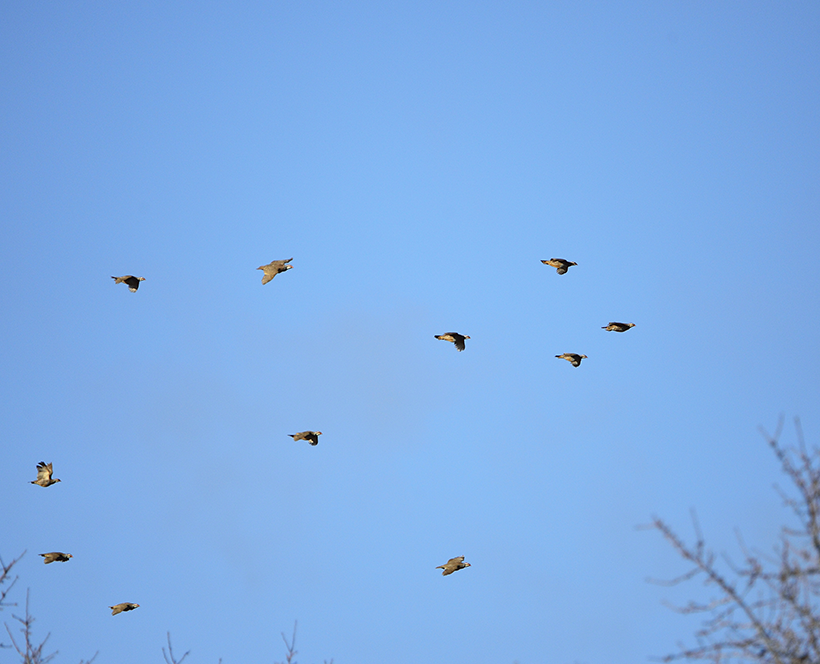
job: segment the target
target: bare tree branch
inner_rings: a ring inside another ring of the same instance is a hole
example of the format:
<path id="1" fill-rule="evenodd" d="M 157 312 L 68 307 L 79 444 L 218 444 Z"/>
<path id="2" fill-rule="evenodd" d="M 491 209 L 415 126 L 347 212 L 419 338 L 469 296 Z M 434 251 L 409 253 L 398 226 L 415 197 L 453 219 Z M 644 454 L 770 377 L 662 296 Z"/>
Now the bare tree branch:
<path id="1" fill-rule="evenodd" d="M 25 550 L 20 556 L 12 560 L 7 566 L 0 556 L 0 567 L 2 567 L 2 572 L 0 572 L 0 611 L 5 606 L 16 606 L 16 603 L 5 603 L 5 598 L 18 579 L 16 576 L 12 579 L 10 575 L 12 569 L 22 558 L 26 552 Z"/>
<path id="2" fill-rule="evenodd" d="M 292 635 L 290 645 L 288 642 L 283 632 L 281 634 L 283 640 L 285 644 L 287 650 L 286 659 L 286 664 L 296 664 L 294 658 L 297 653 L 295 649 L 295 645 L 297 626 L 298 622 L 295 621 Z"/>
<path id="3" fill-rule="evenodd" d="M 167 632 L 168 652 L 166 653 L 164 646 L 162 650 L 165 660 L 167 664 L 181 664 L 186 658 L 190 654 L 190 650 L 185 653 L 179 660 L 176 660 L 173 654 L 171 642 L 170 632 Z"/>
<path id="4" fill-rule="evenodd" d="M 27 590 L 26 601 L 26 609 L 24 618 L 12 614 L 12 617 L 19 622 L 22 626 L 19 630 L 23 635 L 22 643 L 18 644 L 14 637 L 11 629 L 7 623 L 5 625 L 14 649 L 22 659 L 23 664 L 45 664 L 53 659 L 56 655 L 57 651 L 48 655 L 43 655 L 43 650 L 50 634 L 45 637 L 42 642 L 36 645 L 33 640 L 32 629 L 32 625 L 35 619 L 30 615 L 29 606 L 29 593 Z"/>
<path id="5" fill-rule="evenodd" d="M 791 493 L 776 487 L 785 505 L 797 519 L 798 527 L 784 526 L 771 554 L 763 554 L 747 546 L 740 535 L 736 533 L 743 560 L 736 565 L 725 553 L 719 558 L 707 548 L 694 512 L 692 516 L 696 538 L 694 544 L 687 544 L 661 518 L 653 517 L 652 525 L 691 567 L 686 573 L 661 584 L 676 585 L 700 575 L 705 586 L 715 593 L 711 599 L 671 608 L 685 614 L 704 614 L 703 624 L 695 633 L 696 645 L 688 647 L 680 644 L 676 653 L 663 657 L 661 661 L 694 660 L 726 664 L 733 662 L 758 662 L 768 664 L 807 664 L 820 662 L 820 450 L 806 447 L 799 421 L 795 422 L 799 445 L 789 448 L 782 446 L 779 441 L 783 426 L 782 417 L 773 437 L 763 432 L 791 485 Z"/>

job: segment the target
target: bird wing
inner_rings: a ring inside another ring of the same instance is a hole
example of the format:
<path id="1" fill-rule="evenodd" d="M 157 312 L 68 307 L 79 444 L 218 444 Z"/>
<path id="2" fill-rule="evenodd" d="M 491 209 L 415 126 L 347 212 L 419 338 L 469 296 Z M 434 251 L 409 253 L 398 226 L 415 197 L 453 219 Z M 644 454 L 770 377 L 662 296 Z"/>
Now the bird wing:
<path id="1" fill-rule="evenodd" d="M 459 351 L 463 351 L 465 348 L 465 337 L 459 334 L 454 336 L 454 342 L 456 347 Z"/>
<path id="2" fill-rule="evenodd" d="M 465 556 L 460 556 L 458 557 L 452 558 L 448 561 L 447 565 L 451 565 L 455 564 L 456 565 L 464 561 Z"/>
<path id="3" fill-rule="evenodd" d="M 264 266 L 264 267 L 257 268 L 264 270 L 264 274 L 262 280 L 262 284 L 264 285 L 271 281 L 274 277 L 276 273 L 270 272 L 265 268 L 268 266 Z"/>
<path id="4" fill-rule="evenodd" d="M 51 478 L 53 472 L 51 463 L 47 464 L 40 462 L 37 467 L 37 480 L 38 482 L 42 480 L 49 481 Z"/>

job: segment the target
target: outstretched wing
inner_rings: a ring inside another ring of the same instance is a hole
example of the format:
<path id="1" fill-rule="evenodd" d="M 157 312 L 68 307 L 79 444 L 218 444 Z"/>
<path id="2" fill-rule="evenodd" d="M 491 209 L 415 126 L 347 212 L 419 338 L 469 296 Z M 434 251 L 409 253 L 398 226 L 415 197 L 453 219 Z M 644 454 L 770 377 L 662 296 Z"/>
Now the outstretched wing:
<path id="1" fill-rule="evenodd" d="M 48 481 L 51 479 L 53 472 L 52 463 L 46 464 L 44 462 L 40 462 L 37 466 L 37 481 L 43 480 Z"/>

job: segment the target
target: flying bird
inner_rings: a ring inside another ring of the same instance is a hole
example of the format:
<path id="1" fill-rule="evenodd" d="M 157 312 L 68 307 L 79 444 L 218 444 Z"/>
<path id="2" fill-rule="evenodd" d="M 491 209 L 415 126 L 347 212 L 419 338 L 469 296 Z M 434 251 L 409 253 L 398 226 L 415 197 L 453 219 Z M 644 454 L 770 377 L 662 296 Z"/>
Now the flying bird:
<path id="1" fill-rule="evenodd" d="M 112 610 L 112 615 L 116 615 L 122 612 L 125 612 L 133 610 L 139 607 L 139 604 L 131 603 L 121 603 L 116 605 L 108 607 Z"/>
<path id="2" fill-rule="evenodd" d="M 444 565 L 436 567 L 436 569 L 443 569 L 442 575 L 445 576 L 453 573 L 454 572 L 471 566 L 471 564 L 463 562 L 464 560 L 464 556 L 460 556 L 458 557 L 452 558 Z"/>
<path id="3" fill-rule="evenodd" d="M 548 260 L 541 260 L 542 263 L 556 268 L 559 275 L 565 274 L 571 266 L 577 266 L 577 263 L 569 261 L 559 258 L 552 258 Z"/>
<path id="4" fill-rule="evenodd" d="M 460 352 L 465 349 L 465 340 L 471 338 L 470 336 L 462 335 L 458 333 L 454 332 L 449 332 L 442 335 L 434 335 L 436 339 L 448 341 L 454 343 L 456 348 Z"/>
<path id="5" fill-rule="evenodd" d="M 37 464 L 37 479 L 31 482 L 32 484 L 36 484 L 43 487 L 48 487 L 62 480 L 56 478 L 52 479 L 53 472 L 52 463 L 46 464 L 42 461 Z"/>
<path id="6" fill-rule="evenodd" d="M 56 561 L 59 562 L 67 562 L 73 555 L 60 552 L 51 552 L 49 553 L 43 553 L 39 555 L 44 557 L 44 564 L 49 564 Z"/>
<path id="7" fill-rule="evenodd" d="M 127 284 L 131 292 L 137 292 L 140 282 L 146 279 L 143 277 L 137 277 L 130 275 L 126 275 L 121 277 L 116 277 L 112 276 L 111 278 L 115 280 L 115 284 L 123 283 Z"/>
<path id="8" fill-rule="evenodd" d="M 318 436 L 323 434 L 321 431 L 313 432 L 315 431 L 306 431 L 295 434 L 288 434 L 296 441 L 301 440 L 305 440 L 309 442 L 312 446 L 316 446 L 318 443 Z"/>
<path id="9" fill-rule="evenodd" d="M 606 326 L 601 328 L 610 331 L 614 331 L 622 333 L 630 329 L 636 325 L 633 323 L 629 323 L 611 322 Z"/>
<path id="10" fill-rule="evenodd" d="M 582 360 L 588 357 L 585 355 L 581 355 L 574 353 L 566 353 L 554 356 L 557 358 L 564 359 L 568 361 L 575 367 L 580 366 Z"/>
<path id="11" fill-rule="evenodd" d="M 287 265 L 294 259 L 292 258 L 285 260 L 275 260 L 268 264 L 258 267 L 257 270 L 263 270 L 264 274 L 262 280 L 263 285 L 269 282 L 279 273 L 292 269 L 293 265 Z"/>

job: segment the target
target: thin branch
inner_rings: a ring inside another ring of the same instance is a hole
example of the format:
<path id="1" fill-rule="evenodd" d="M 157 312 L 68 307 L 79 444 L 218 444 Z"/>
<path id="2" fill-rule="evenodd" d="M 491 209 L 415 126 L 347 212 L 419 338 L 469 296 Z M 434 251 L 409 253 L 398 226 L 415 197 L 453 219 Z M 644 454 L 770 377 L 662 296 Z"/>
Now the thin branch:
<path id="1" fill-rule="evenodd" d="M 190 650 L 185 653 L 179 660 L 176 660 L 173 654 L 172 646 L 171 641 L 170 632 L 167 632 L 168 652 L 166 653 L 164 646 L 162 650 L 165 660 L 167 664 L 181 664 L 186 658 L 190 654 Z"/>
<path id="2" fill-rule="evenodd" d="M 725 552 L 718 557 L 706 547 L 696 514 L 692 514 L 695 542 L 687 545 L 661 518 L 654 517 L 652 524 L 692 568 L 683 574 L 668 581 L 650 580 L 661 585 L 676 585 L 702 574 L 703 584 L 718 591 L 712 599 L 671 607 L 681 613 L 706 615 L 702 627 L 695 632 L 696 646 L 678 645 L 678 652 L 661 659 L 666 662 L 677 660 L 702 660 L 718 663 L 741 662 L 759 662 L 763 664 L 803 664 L 820 662 L 820 448 L 807 449 L 798 419 L 795 423 L 798 445 L 788 448 L 779 443 L 784 421 L 781 416 L 773 436 L 760 429 L 792 487 L 791 493 L 776 487 L 784 505 L 796 517 L 799 527 L 783 526 L 773 555 L 761 553 L 747 546 L 739 532 L 735 534 L 743 558 L 736 564 Z"/>
<path id="3" fill-rule="evenodd" d="M 25 550 L 20 556 L 12 560 L 7 566 L 0 556 L 0 567 L 2 567 L 2 572 L 0 572 L 0 611 L 5 606 L 16 606 L 16 603 L 5 603 L 4 601 L 7 595 L 17 581 L 19 577 L 10 578 L 10 573 L 12 569 L 22 558 L 26 552 Z M 1 587 L 8 584 L 5 588 Z"/>
<path id="4" fill-rule="evenodd" d="M 298 651 L 297 652 L 295 648 L 296 634 L 298 621 L 295 621 L 293 631 L 290 644 L 288 641 L 284 634 L 285 633 L 281 633 L 282 638 L 285 644 L 287 650 L 286 661 L 287 664 L 296 664 L 294 658 Z"/>
<path id="5" fill-rule="evenodd" d="M 34 644 L 32 632 L 32 625 L 35 619 L 30 615 L 29 606 L 29 591 L 27 591 L 26 600 L 26 610 L 24 619 L 12 614 L 13 618 L 24 626 L 18 630 L 23 634 L 23 644 L 18 644 L 8 624 L 5 624 L 7 632 L 12 642 L 12 646 L 15 650 L 22 658 L 23 664 L 45 664 L 53 659 L 58 654 L 58 650 L 48 655 L 43 655 L 43 649 L 50 635 L 47 635 L 39 645 Z"/>

